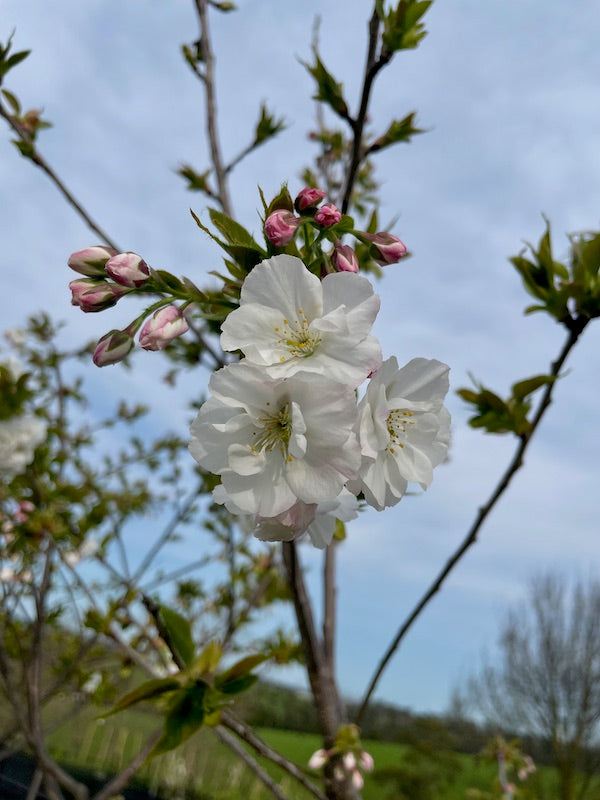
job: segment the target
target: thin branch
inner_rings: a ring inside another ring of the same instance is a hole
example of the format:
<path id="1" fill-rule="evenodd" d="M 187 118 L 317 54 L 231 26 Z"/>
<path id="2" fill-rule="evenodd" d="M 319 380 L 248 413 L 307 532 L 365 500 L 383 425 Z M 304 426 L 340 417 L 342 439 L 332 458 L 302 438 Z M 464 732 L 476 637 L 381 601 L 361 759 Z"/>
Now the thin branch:
<path id="1" fill-rule="evenodd" d="M 299 563 L 295 542 L 282 542 L 282 551 L 288 585 L 292 595 L 298 627 L 301 638 L 308 676 L 326 748 L 332 746 L 341 721 L 341 712 L 339 698 L 334 676 L 326 669 L 323 646 L 317 635 L 310 600 L 304 581 L 303 571 Z"/>
<path id="2" fill-rule="evenodd" d="M 377 73 L 392 59 L 392 53 L 382 52 L 377 59 L 376 54 L 379 33 L 380 19 L 375 5 L 369 24 L 369 42 L 359 111 L 356 119 L 351 121 L 351 126 L 353 130 L 353 143 L 342 204 L 342 212 L 347 213 L 350 203 L 357 173 L 364 154 L 362 144 L 363 132 L 366 121 L 372 86 Z"/>
<path id="3" fill-rule="evenodd" d="M 374 673 L 356 716 L 356 723 L 360 725 L 372 695 L 382 674 L 408 631 L 434 596 L 440 589 L 445 579 L 471 546 L 475 543 L 480 529 L 497 502 L 507 489 L 514 475 L 523 466 L 523 457 L 531 440 L 552 400 L 553 392 L 556 381 L 554 380 L 547 384 L 540 400 L 537 410 L 532 419 L 530 431 L 521 437 L 513 457 L 487 502 L 479 511 L 471 527 L 459 546 L 448 560 L 433 582 L 401 626 L 379 663 Z M 552 364 L 551 377 L 557 378 L 571 350 L 590 319 L 578 316 L 567 323 L 569 334 L 557 359 Z"/>
<path id="4" fill-rule="evenodd" d="M 335 567 L 336 545 L 335 541 L 325 549 L 323 571 L 323 591 L 324 603 L 323 626 L 323 644 L 324 660 L 326 667 L 333 677 L 335 673 L 334 665 L 335 651 L 336 594 L 335 577 Z"/>
<path id="5" fill-rule="evenodd" d="M 290 800 L 281 790 L 277 783 L 271 777 L 247 752 L 227 730 L 220 726 L 215 729 L 215 733 L 222 743 L 231 749 L 238 757 L 259 779 L 273 795 L 278 800 Z"/>
<path id="6" fill-rule="evenodd" d="M 122 789 L 126 787 L 147 758 L 159 740 L 162 734 L 162 730 L 157 730 L 146 741 L 140 750 L 126 767 L 90 799 L 93 800 L 109 800 L 117 795 Z"/>
<path id="7" fill-rule="evenodd" d="M 208 23 L 208 5 L 207 0 L 194 0 L 200 24 L 199 46 L 202 50 L 202 56 L 204 64 L 204 71 L 202 75 L 202 82 L 205 88 L 206 100 L 206 117 L 207 133 L 211 154 L 211 158 L 217 184 L 218 199 L 223 211 L 229 216 L 233 216 L 231 203 L 229 198 L 226 172 L 223 165 L 217 128 L 217 110 L 214 73 L 214 67 L 215 59 L 211 48 L 210 31 Z"/>
<path id="8" fill-rule="evenodd" d="M 81 204 L 74 196 L 37 149 L 30 134 L 8 112 L 0 101 L 0 117 L 4 118 L 13 129 L 22 141 L 31 146 L 31 153 L 30 160 L 44 172 L 56 186 L 66 200 L 75 210 L 93 232 L 97 234 L 104 243 L 120 252 L 120 249 L 92 218 Z"/>
<path id="9" fill-rule="evenodd" d="M 261 756 L 269 760 L 284 770 L 319 800 L 327 800 L 326 796 L 320 790 L 304 773 L 298 766 L 284 757 L 260 738 L 251 727 L 233 715 L 232 711 L 224 710 L 221 717 L 222 726 L 230 730 L 249 745 Z"/>

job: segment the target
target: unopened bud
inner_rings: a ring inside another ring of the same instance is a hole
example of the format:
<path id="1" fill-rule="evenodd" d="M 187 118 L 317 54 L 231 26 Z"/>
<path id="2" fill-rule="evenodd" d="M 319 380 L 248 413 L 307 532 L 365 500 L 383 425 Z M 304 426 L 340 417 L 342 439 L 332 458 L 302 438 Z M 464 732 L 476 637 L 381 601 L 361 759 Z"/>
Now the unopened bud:
<path id="1" fill-rule="evenodd" d="M 396 263 L 407 254 L 407 249 L 403 242 L 397 237 L 387 232 L 379 232 L 375 234 L 361 234 L 361 237 L 372 243 L 371 254 L 375 261 L 382 265 L 386 265 Z"/>
<path id="2" fill-rule="evenodd" d="M 319 225 L 325 228 L 328 228 L 338 223 L 342 218 L 342 213 L 333 203 L 326 203 L 315 212 L 314 219 Z"/>
<path id="3" fill-rule="evenodd" d="M 68 266 L 75 271 L 83 275 L 90 277 L 104 277 L 104 266 L 110 258 L 119 252 L 112 248 L 100 245 L 101 246 L 94 246 L 72 253 L 68 260 Z"/>
<path id="4" fill-rule="evenodd" d="M 278 209 L 270 214 L 265 221 L 264 229 L 266 237 L 270 243 L 278 247 L 283 247 L 289 243 L 293 238 L 299 225 L 301 220 L 288 210 L 282 209 Z"/>
<path id="5" fill-rule="evenodd" d="M 69 283 L 72 294 L 71 304 L 79 307 L 85 312 L 99 312 L 115 305 L 122 296 L 130 292 L 130 289 L 104 281 L 89 279 L 78 279 Z"/>
<path id="6" fill-rule="evenodd" d="M 129 252 L 113 255 L 106 263 L 105 268 L 106 273 L 115 281 L 119 284 L 131 288 L 136 288 L 141 286 L 147 282 L 149 275 L 149 268 L 145 261 L 137 254 Z"/>
<path id="7" fill-rule="evenodd" d="M 321 201 L 326 196 L 326 192 L 315 188 L 306 187 L 300 191 L 294 201 L 294 206 L 297 212 L 300 213 L 307 211 L 309 212 L 316 208 Z"/>
<path id="8" fill-rule="evenodd" d="M 92 358 L 95 366 L 102 367 L 120 362 L 131 350 L 134 345 L 134 340 L 129 334 L 123 331 L 113 330 L 100 339 L 94 351 Z"/>
<path id="9" fill-rule="evenodd" d="M 331 751 L 324 749 L 317 749 L 311 756 L 308 762 L 309 768 L 314 770 L 319 769 L 328 761 L 331 755 Z"/>
<path id="10" fill-rule="evenodd" d="M 333 267 L 336 272 L 351 272 L 355 273 L 359 271 L 359 263 L 355 252 L 352 247 L 336 242 L 330 257 Z"/>
<path id="11" fill-rule="evenodd" d="M 170 305 L 157 310 L 144 324 L 140 332 L 139 343 L 143 349 L 155 351 L 164 349 L 172 340 L 188 331 L 188 325 L 181 311 L 175 305 Z"/>

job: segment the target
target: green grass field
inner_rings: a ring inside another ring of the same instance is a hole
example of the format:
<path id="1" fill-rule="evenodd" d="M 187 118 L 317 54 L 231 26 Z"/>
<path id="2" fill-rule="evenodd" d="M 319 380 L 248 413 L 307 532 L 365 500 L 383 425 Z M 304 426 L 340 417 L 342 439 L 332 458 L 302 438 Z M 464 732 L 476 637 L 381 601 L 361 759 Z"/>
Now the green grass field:
<path id="1" fill-rule="evenodd" d="M 375 772 L 365 776 L 364 800 L 466 800 L 467 788 L 489 789 L 494 776 L 494 765 L 471 756 L 430 749 L 420 750 L 394 743 L 364 740 L 363 745 L 374 756 Z M 211 728 L 201 730 L 180 748 L 150 761 L 139 772 L 136 781 L 154 794 L 168 800 L 269 800 L 273 797 L 258 779 L 215 735 Z M 142 743 L 161 723 L 160 717 L 149 711 L 132 710 L 104 719 L 96 717 L 97 711 L 88 707 L 48 736 L 50 754 L 65 765 L 88 769 L 99 778 L 108 777 L 123 768 L 139 749 Z M 321 744 L 318 735 L 271 729 L 262 729 L 257 732 L 265 741 L 304 769 L 314 782 L 319 783 L 319 774 L 306 770 L 309 757 Z M 312 796 L 279 768 L 261 759 L 261 764 L 278 783 L 291 800 L 309 800 Z M 557 800 L 553 770 L 539 769 L 533 780 L 536 800 Z"/>

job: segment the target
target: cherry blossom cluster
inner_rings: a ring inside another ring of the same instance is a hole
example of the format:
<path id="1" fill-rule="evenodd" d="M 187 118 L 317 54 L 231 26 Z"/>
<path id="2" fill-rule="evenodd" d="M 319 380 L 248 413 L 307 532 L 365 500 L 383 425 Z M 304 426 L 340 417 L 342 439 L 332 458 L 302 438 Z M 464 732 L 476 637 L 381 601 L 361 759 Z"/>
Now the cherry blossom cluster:
<path id="1" fill-rule="evenodd" d="M 363 788 L 364 784 L 363 772 L 371 772 L 374 768 L 374 761 L 372 757 L 367 751 L 360 749 L 356 752 L 349 750 L 340 755 L 338 748 L 320 749 L 314 752 L 308 762 L 309 769 L 319 770 L 329 761 L 335 757 L 334 776 L 337 781 L 342 782 L 349 777 L 354 787 L 359 790 Z"/>
<path id="2" fill-rule="evenodd" d="M 328 263 L 334 272 L 359 272 L 359 260 L 353 247 L 341 243 L 336 234 L 336 226 L 343 221 L 343 213 L 331 202 L 320 204 L 327 194 L 318 188 L 306 187 L 299 192 L 294 201 L 294 207 L 298 215 L 287 208 L 279 208 L 271 212 L 267 217 L 264 224 L 265 237 L 270 244 L 278 248 L 285 248 L 297 235 L 302 224 L 308 223 L 314 226 L 323 233 L 328 231 L 333 240 L 333 249 L 328 256 Z M 360 241 L 370 245 L 370 255 L 380 266 L 396 263 L 407 254 L 407 248 L 399 238 L 387 232 L 370 233 L 351 229 L 352 234 Z"/>
<path id="3" fill-rule="evenodd" d="M 263 261 L 253 268 L 242 285 L 239 307 L 228 315 L 221 328 L 221 347 L 226 351 L 242 353 L 243 359 L 214 372 L 209 384 L 211 394 L 191 426 L 191 453 L 202 467 L 222 478 L 214 498 L 235 514 L 252 518 L 256 537 L 268 540 L 293 540 L 307 531 L 315 547 L 326 547 L 332 540 L 337 519 L 346 521 L 357 515 L 359 497 L 378 510 L 397 504 L 411 480 L 426 489 L 432 481 L 434 467 L 446 458 L 451 420 L 442 402 L 448 389 L 448 367 L 436 360 L 414 359 L 401 369 L 394 357 L 383 362 L 379 341 L 370 333 L 381 302 L 367 279 L 349 270 L 328 274 L 321 280 L 307 269 L 300 259 L 283 253 Z M 368 386 L 361 401 L 357 404 L 357 389 L 368 379 Z"/>
<path id="4" fill-rule="evenodd" d="M 120 298 L 143 287 L 149 287 L 152 280 L 156 281 L 156 274 L 140 256 L 133 252 L 120 253 L 112 248 L 102 245 L 89 247 L 71 254 L 68 260 L 69 267 L 85 277 L 71 281 L 69 285 L 72 295 L 71 303 L 86 313 L 102 311 L 115 305 Z M 166 305 L 168 301 L 159 301 L 156 310 L 144 321 L 146 313 L 135 320 L 125 330 L 112 330 L 99 340 L 92 357 L 96 366 L 104 366 L 121 361 L 135 345 L 134 338 L 139 329 L 139 345 L 146 350 L 162 350 L 174 339 L 188 330 L 188 325 L 181 308 L 171 304 Z"/>

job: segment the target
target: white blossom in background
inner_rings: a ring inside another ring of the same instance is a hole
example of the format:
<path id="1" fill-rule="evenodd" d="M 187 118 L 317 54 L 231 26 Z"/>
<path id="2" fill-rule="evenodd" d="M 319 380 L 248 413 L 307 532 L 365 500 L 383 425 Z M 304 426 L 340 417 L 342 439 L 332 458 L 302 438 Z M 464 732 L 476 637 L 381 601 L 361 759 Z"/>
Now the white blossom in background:
<path id="1" fill-rule="evenodd" d="M 243 511 L 231 501 L 222 485 L 215 487 L 213 495 L 215 502 L 222 504 L 233 514 L 241 517 L 240 523 L 242 527 L 262 541 L 294 541 L 306 533 L 315 547 L 322 549 L 328 546 L 332 541 L 337 520 L 347 522 L 357 517 L 359 512 L 359 506 L 357 498 L 345 489 L 333 500 L 317 504 L 309 504 L 298 501 L 289 509 L 275 516 L 269 517 L 244 515 Z"/>
<path id="2" fill-rule="evenodd" d="M 355 493 L 362 491 L 368 504 L 379 510 L 395 505 L 404 495 L 409 481 L 417 483 L 425 490 L 433 480 L 433 468 L 446 459 L 450 437 L 450 415 L 442 403 L 449 387 L 449 367 L 439 361 L 415 358 L 402 368 L 398 368 L 396 357 L 386 360 L 369 383 L 365 395 L 359 405 L 358 433 L 362 456 L 359 480 L 350 482 L 348 488 Z"/>
<path id="3" fill-rule="evenodd" d="M 367 279 L 350 272 L 341 272 L 326 276 L 322 281 L 310 272 L 299 258 L 287 255 L 277 255 L 255 266 L 245 280 L 241 292 L 240 307 L 229 314 L 222 326 L 221 346 L 228 351 L 242 350 L 247 361 L 263 368 L 272 378 L 289 377 L 300 371 L 317 373 L 356 389 L 382 363 L 379 341 L 369 334 L 380 306 L 380 300 Z"/>
<path id="4" fill-rule="evenodd" d="M 299 372 L 292 377 L 273 379 L 262 369 L 245 361 L 225 367 L 212 375 L 209 386 L 213 396 L 203 405 L 191 427 L 190 452 L 202 467 L 221 476 L 224 492 L 243 513 L 272 517 L 287 511 L 299 500 L 307 504 L 316 504 L 336 499 L 349 479 L 357 477 L 360 464 L 360 453 L 354 429 L 357 416 L 354 389 L 317 374 Z"/>
<path id="5" fill-rule="evenodd" d="M 6 478 L 22 473 L 33 460 L 35 448 L 45 440 L 47 431 L 46 423 L 41 419 L 31 414 L 25 414 L 0 420 L 0 473 Z"/>
<path id="6" fill-rule="evenodd" d="M 78 548 L 64 553 L 63 558 L 64 562 L 70 567 L 74 567 L 82 561 L 83 559 L 91 557 L 97 552 L 100 546 L 98 541 L 95 537 L 91 536 L 78 547 Z"/>

